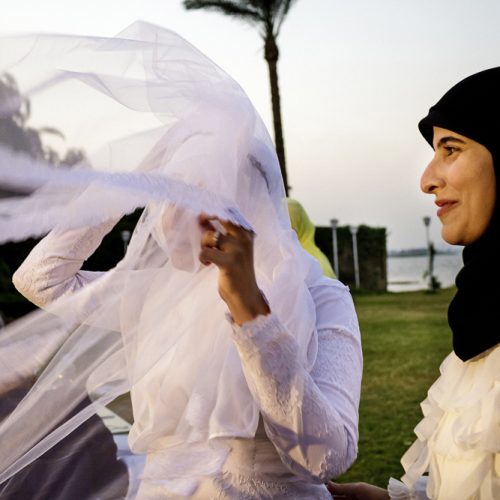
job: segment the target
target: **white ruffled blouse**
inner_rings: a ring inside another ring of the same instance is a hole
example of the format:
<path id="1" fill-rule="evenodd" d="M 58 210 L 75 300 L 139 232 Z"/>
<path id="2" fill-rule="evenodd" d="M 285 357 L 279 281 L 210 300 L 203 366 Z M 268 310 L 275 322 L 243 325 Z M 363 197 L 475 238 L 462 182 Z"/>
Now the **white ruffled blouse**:
<path id="1" fill-rule="evenodd" d="M 391 499 L 407 500 L 411 499 L 464 500 L 500 500 L 500 344 L 483 355 L 466 362 L 461 361 L 453 352 L 444 360 L 440 368 L 441 375 L 428 391 L 428 395 L 421 405 L 424 417 L 414 430 L 418 438 L 400 460 L 406 472 L 402 479 L 403 483 L 392 479 L 389 484 L 389 492 Z"/>
<path id="2" fill-rule="evenodd" d="M 323 482 L 344 472 L 356 459 L 358 436 L 358 409 L 362 368 L 362 359 L 359 328 L 351 297 L 347 289 L 338 281 L 326 279 L 321 285 L 310 290 L 316 305 L 318 340 L 318 355 L 311 372 L 307 372 L 298 361 L 298 349 L 294 338 L 273 314 L 259 318 L 240 327 L 234 327 L 233 338 L 238 351 L 249 388 L 260 409 L 261 423 L 254 439 L 236 439 L 230 442 L 231 452 L 218 477 L 204 479 L 195 498 L 331 498 Z M 61 296 L 74 291 L 103 274 L 80 270 L 85 259 L 93 253 L 113 224 L 109 223 L 93 228 L 51 233 L 38 244 L 14 276 L 15 287 L 31 301 L 42 307 Z M 158 488 L 143 483 L 138 491 L 141 498 L 166 498 Z M 153 457 L 148 457 L 147 471 Z"/>

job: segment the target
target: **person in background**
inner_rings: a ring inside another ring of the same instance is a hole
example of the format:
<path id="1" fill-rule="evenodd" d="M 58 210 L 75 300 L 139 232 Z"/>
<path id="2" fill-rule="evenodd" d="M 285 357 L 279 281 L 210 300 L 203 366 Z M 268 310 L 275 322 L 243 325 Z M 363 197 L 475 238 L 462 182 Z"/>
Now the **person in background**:
<path id="1" fill-rule="evenodd" d="M 311 255 L 318 260 L 325 276 L 332 278 L 337 278 L 328 259 L 322 251 L 318 247 L 315 242 L 315 226 L 314 226 L 302 205 L 296 200 L 291 198 L 287 198 L 288 210 L 292 227 L 297 234 L 297 235 L 302 247 Z"/>
<path id="2" fill-rule="evenodd" d="M 457 292 L 449 307 L 448 319 L 453 335 L 453 350 L 440 366 L 441 377 L 429 388 L 427 399 L 422 403 L 424 417 L 415 430 L 418 438 L 401 459 L 405 472 L 401 482 L 391 479 L 387 490 L 363 483 L 327 485 L 333 498 L 378 500 L 384 499 L 491 500 L 500 498 L 500 332 L 498 325 L 500 266 L 500 206 L 497 199 L 500 159 L 500 66 L 473 75 L 460 82 L 447 92 L 419 124 L 420 131 L 436 153 L 422 175 L 421 190 L 434 196 L 442 226 L 442 239 L 451 244 L 464 246 L 463 256 L 464 266 L 456 278 Z"/>

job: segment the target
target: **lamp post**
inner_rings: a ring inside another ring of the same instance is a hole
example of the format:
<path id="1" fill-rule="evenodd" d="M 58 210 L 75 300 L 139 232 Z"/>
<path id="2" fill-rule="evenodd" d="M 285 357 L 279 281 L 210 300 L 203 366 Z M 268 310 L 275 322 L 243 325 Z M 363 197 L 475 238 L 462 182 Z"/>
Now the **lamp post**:
<path id="1" fill-rule="evenodd" d="M 424 216 L 423 219 L 424 227 L 425 225 L 426 234 L 427 250 L 429 259 L 428 262 L 428 285 L 429 291 L 433 291 L 433 281 L 432 277 L 433 271 L 433 250 L 431 244 L 429 232 L 429 228 L 431 220 L 430 216 Z"/>
<path id="2" fill-rule="evenodd" d="M 125 255 L 131 236 L 131 232 L 128 230 L 122 230 L 120 233 L 121 238 L 123 243 L 123 247 L 124 255 Z"/>
<path id="3" fill-rule="evenodd" d="M 338 219 L 332 219 L 330 220 L 332 231 L 333 252 L 333 256 L 334 270 L 337 278 L 339 278 L 339 273 L 338 250 L 337 233 L 338 223 Z"/>
<path id="4" fill-rule="evenodd" d="M 352 236 L 353 250 L 354 269 L 355 277 L 355 284 L 356 288 L 360 289 L 359 263 L 358 259 L 357 238 L 358 226 L 350 226 L 350 231 Z"/>

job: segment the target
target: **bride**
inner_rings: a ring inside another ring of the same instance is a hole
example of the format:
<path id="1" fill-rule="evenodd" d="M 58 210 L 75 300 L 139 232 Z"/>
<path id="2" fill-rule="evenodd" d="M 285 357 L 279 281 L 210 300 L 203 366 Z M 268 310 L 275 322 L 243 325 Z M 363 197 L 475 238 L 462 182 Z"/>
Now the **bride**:
<path id="1" fill-rule="evenodd" d="M 134 421 L 128 442 L 133 452 L 147 455 L 138 492 L 129 491 L 129 498 L 331 498 L 323 482 L 344 472 L 356 458 L 359 395 L 362 364 L 358 323 L 350 294 L 344 285 L 323 276 L 318 263 L 302 250 L 289 223 L 282 180 L 273 145 L 259 116 L 239 85 L 194 47 L 171 31 L 137 22 L 112 39 L 40 35 L 5 40 L 6 60 L 0 68 L 16 76 L 24 95 L 57 115 L 78 138 L 87 140 L 87 161 L 71 169 L 58 169 L 5 148 L 0 148 L 0 181 L 24 195 L 0 200 L 0 243 L 46 234 L 13 276 L 17 289 L 42 309 L 4 329 L 0 337 L 0 388 L 12 387 L 34 373 L 37 381 L 11 414 L 0 423 L 0 436 L 11 443 L 0 460 L 0 480 L 5 486 L 15 474 L 34 461 L 120 394 L 131 392 Z M 145 206 L 124 257 L 116 267 L 104 273 L 86 271 L 81 268 L 121 216 Z M 0 113 L 7 113 L 20 103 L 7 101 Z M 96 496 L 106 498 L 109 492 L 104 485 Z M 71 98 L 74 110 L 63 106 Z"/>

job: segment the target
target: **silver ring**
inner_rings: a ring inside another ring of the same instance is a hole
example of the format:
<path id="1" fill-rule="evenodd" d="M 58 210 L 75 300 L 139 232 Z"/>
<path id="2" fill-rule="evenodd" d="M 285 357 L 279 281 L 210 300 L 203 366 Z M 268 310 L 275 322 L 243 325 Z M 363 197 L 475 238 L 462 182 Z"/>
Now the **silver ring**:
<path id="1" fill-rule="evenodd" d="M 213 235 L 213 246 L 218 249 L 220 249 L 219 246 L 219 242 L 221 234 L 220 231 L 216 230 Z"/>

